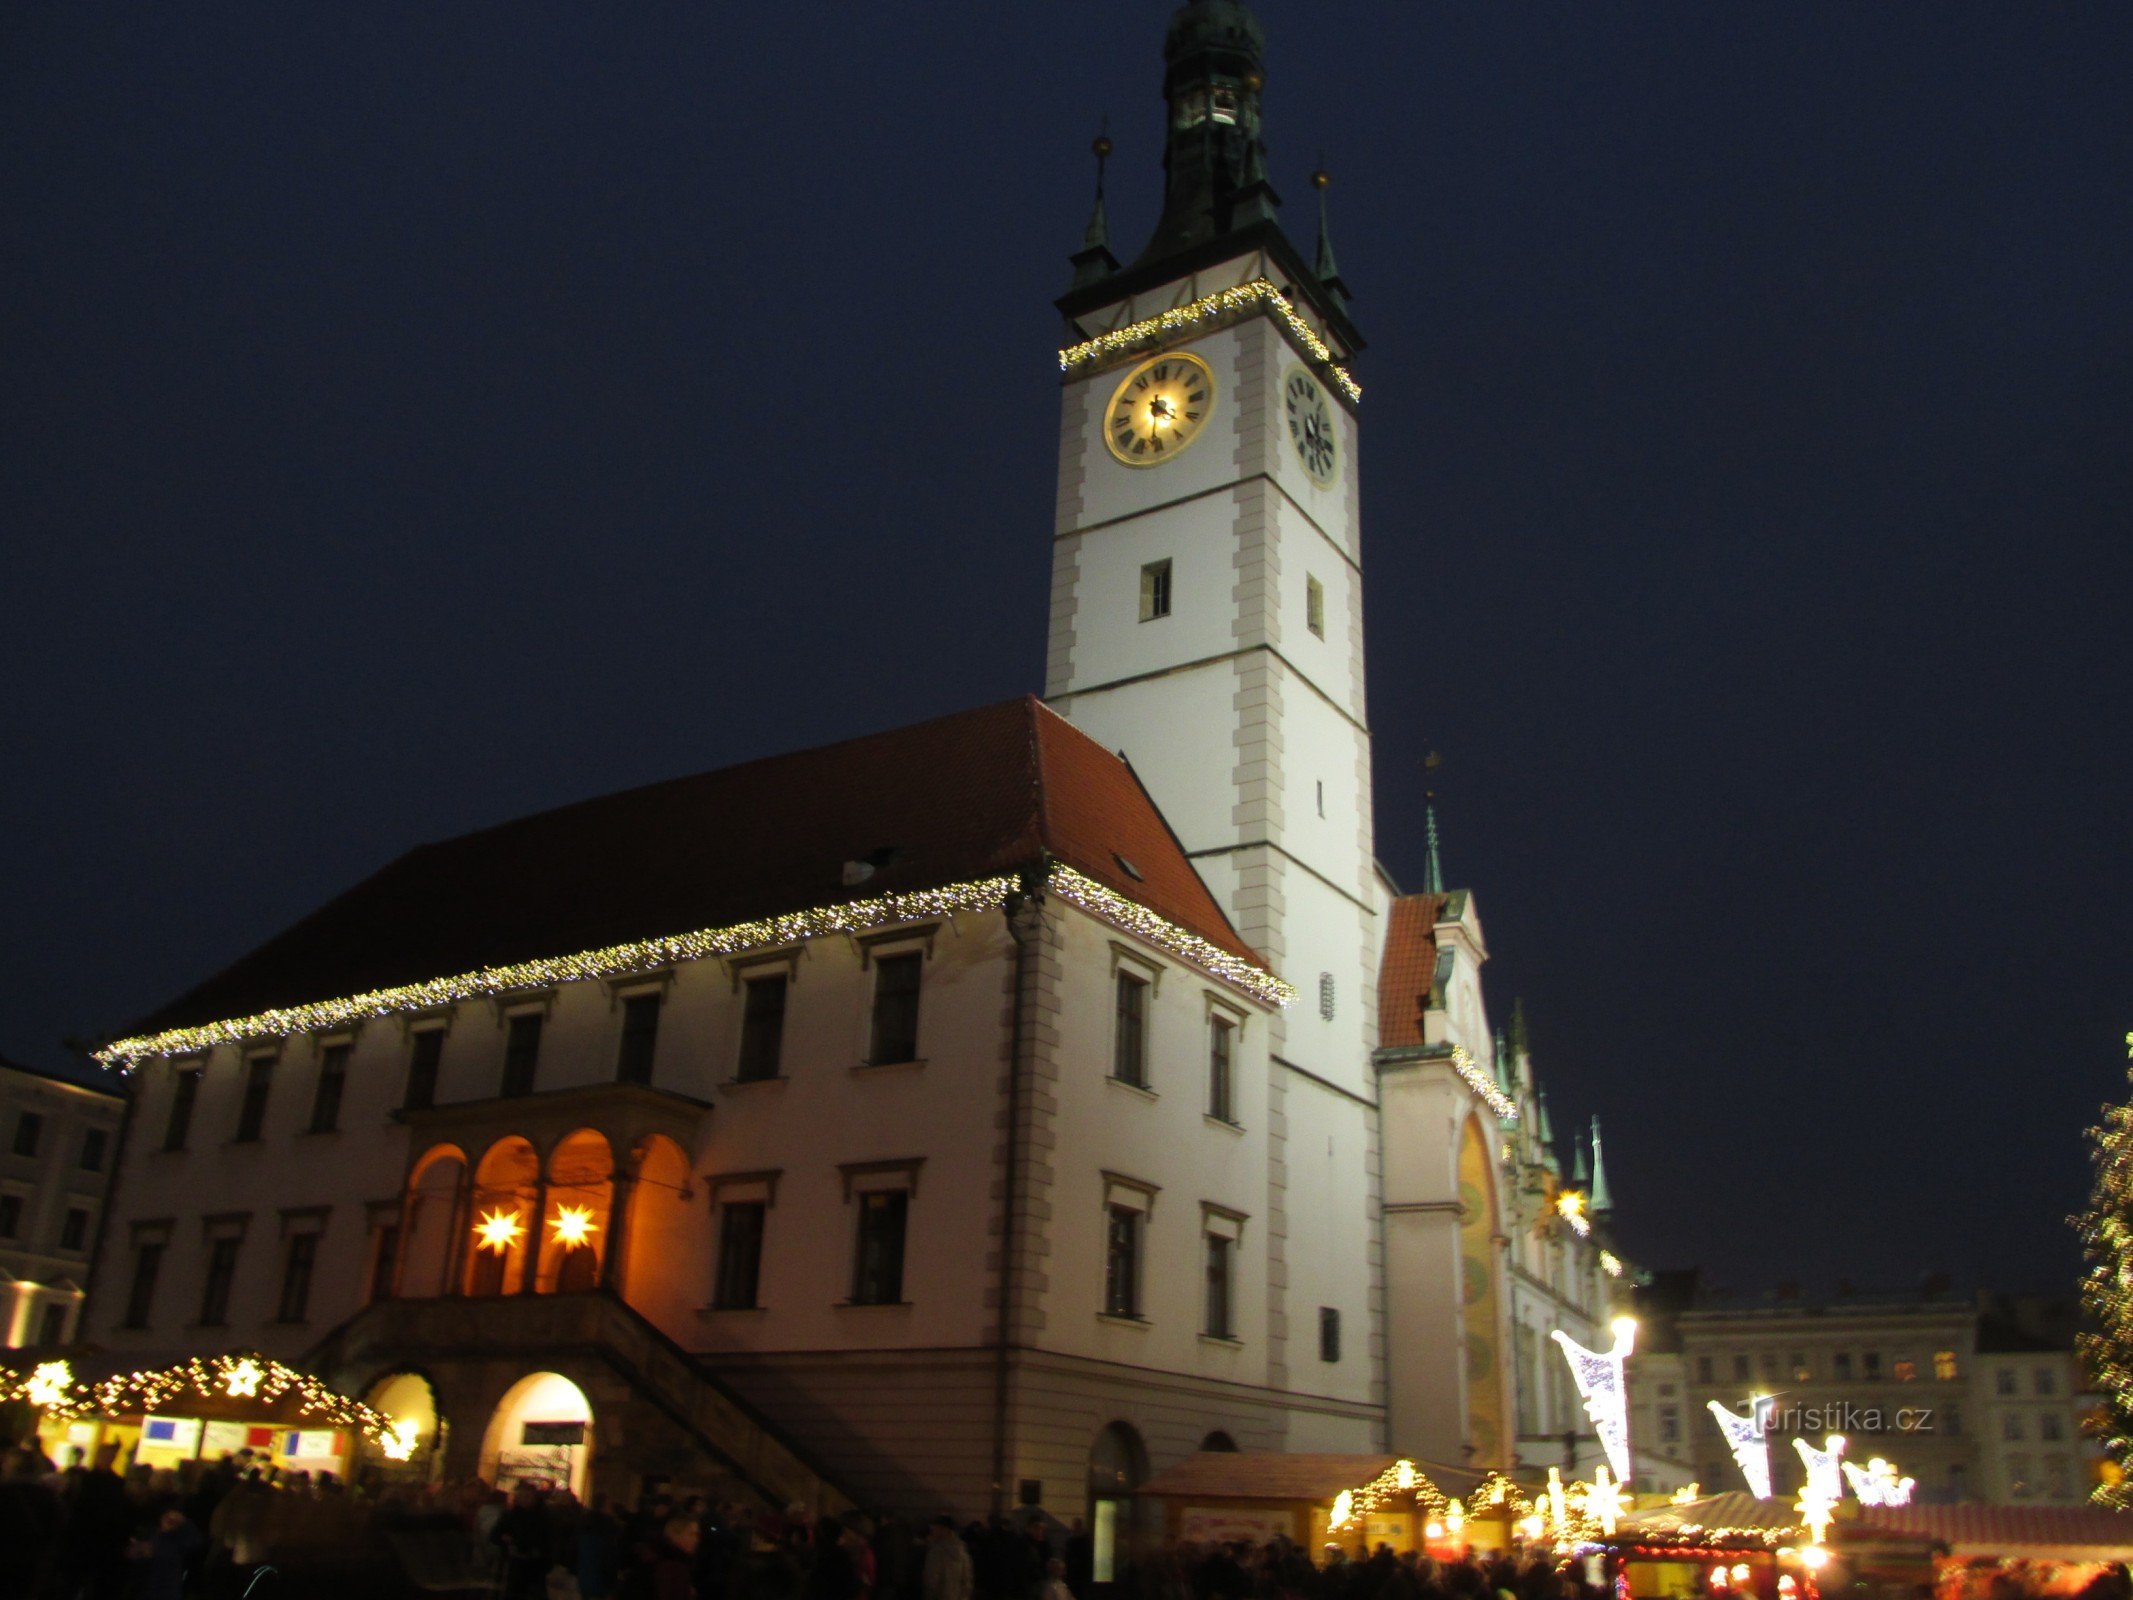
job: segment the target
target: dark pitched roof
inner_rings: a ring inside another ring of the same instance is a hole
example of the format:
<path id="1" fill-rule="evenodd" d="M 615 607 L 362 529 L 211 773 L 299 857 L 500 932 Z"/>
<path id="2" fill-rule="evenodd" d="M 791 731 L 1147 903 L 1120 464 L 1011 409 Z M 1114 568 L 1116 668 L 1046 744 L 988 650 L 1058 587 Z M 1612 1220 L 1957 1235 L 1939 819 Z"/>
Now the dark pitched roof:
<path id="1" fill-rule="evenodd" d="M 123 1098 L 127 1092 L 126 1081 L 120 1073 L 99 1066 L 64 1063 L 50 1065 L 26 1063 L 0 1055 L 0 1071 L 12 1071 L 64 1083 L 116 1098 Z"/>
<path id="2" fill-rule="evenodd" d="M 1393 901 L 1388 919 L 1379 979 L 1379 1048 L 1422 1045 L 1422 1013 L 1429 1005 L 1438 953 L 1433 928 L 1446 895 L 1428 893 L 1403 896 Z"/>
<path id="3" fill-rule="evenodd" d="M 456 974 L 1004 873 L 1050 856 L 1236 956 L 1266 966 L 1236 933 L 1129 767 L 1031 696 L 907 727 L 605 796 L 415 849 L 134 1026 L 135 1033 L 191 1026 Z M 863 883 L 844 883 L 846 862 L 879 862 Z"/>

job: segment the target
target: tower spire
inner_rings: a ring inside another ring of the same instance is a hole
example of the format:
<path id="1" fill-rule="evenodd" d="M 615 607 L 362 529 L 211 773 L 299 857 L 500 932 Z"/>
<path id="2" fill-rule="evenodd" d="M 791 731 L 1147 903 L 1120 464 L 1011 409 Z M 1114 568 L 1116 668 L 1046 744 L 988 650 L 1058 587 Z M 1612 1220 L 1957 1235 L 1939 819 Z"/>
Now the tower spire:
<path id="1" fill-rule="evenodd" d="M 1093 140 L 1091 148 L 1098 164 L 1093 208 L 1085 231 L 1081 249 L 1070 258 L 1074 268 L 1073 287 L 1079 288 L 1099 281 L 1117 270 L 1119 264 L 1109 248 L 1105 195 L 1105 169 L 1114 145 L 1108 136 L 1107 127 Z"/>
<path id="2" fill-rule="evenodd" d="M 1445 892 L 1445 881 L 1442 869 L 1433 788 L 1426 788 L 1425 793 L 1425 817 L 1426 847 L 1423 889 L 1425 893 L 1441 895 Z M 1430 751 L 1423 760 L 1425 780 L 1430 781 L 1444 759 L 1437 751 Z"/>
<path id="3" fill-rule="evenodd" d="M 1312 182 L 1318 196 L 1318 233 L 1314 271 L 1323 287 L 1343 305 L 1351 297 L 1340 275 L 1330 237 L 1326 195 L 1332 179 L 1321 158 L 1320 167 L 1313 173 Z"/>
<path id="4" fill-rule="evenodd" d="M 1590 1139 L 1592 1154 L 1592 1182 L 1588 1209 L 1597 1217 L 1610 1214 L 1613 1209 L 1610 1191 L 1605 1172 L 1599 1118 L 1595 1115 L 1591 1120 Z"/>
<path id="5" fill-rule="evenodd" d="M 1173 16 L 1166 35 L 1164 96 L 1169 109 L 1165 162 L 1166 182 L 1163 214 L 1141 260 L 1155 261 L 1272 217 L 1280 202 L 1267 178 L 1259 96 L 1264 85 L 1264 32 L 1245 0 L 1188 0 Z"/>

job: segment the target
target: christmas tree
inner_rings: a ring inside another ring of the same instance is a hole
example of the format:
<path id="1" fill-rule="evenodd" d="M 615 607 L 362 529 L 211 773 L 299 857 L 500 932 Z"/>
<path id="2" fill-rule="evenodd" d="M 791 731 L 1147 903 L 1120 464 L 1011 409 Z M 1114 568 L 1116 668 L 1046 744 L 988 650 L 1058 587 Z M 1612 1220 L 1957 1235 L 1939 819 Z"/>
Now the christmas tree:
<path id="1" fill-rule="evenodd" d="M 2133 1508 L 2133 1100 L 2104 1108 L 2101 1123 L 2088 1131 L 2095 1173 L 2088 1209 L 2072 1219 L 2081 1236 L 2086 1262 L 2081 1293 L 2089 1327 L 2077 1340 L 2077 1352 L 2101 1403 L 2088 1426 L 2101 1441 L 2111 1466 L 2093 1498 L 2115 1509 Z M 2127 1035 L 2129 1057 L 2133 1057 L 2133 1033 Z"/>

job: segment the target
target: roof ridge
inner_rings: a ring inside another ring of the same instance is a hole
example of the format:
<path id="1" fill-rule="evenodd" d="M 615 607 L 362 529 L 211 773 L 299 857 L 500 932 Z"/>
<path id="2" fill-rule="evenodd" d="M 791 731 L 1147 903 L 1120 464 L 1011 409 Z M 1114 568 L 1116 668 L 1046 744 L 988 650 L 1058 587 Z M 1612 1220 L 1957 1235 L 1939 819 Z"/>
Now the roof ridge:
<path id="1" fill-rule="evenodd" d="M 1031 757 L 1031 780 L 1034 790 L 1034 805 L 1039 849 L 1047 857 L 1051 855 L 1051 842 L 1054 836 L 1051 810 L 1050 789 L 1044 753 L 1044 741 L 1038 716 L 1030 715 L 1026 724 Z M 1050 711 L 1041 698 L 1033 694 L 1023 696 L 1026 709 L 1033 707 L 1039 711 Z"/>

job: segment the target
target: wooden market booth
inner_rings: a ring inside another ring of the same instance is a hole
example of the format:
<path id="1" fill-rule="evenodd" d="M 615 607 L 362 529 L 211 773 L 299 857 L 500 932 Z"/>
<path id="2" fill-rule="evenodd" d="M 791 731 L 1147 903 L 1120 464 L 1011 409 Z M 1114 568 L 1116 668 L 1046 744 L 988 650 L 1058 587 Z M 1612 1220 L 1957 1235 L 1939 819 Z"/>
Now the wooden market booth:
<path id="1" fill-rule="evenodd" d="M 1805 1537 L 1790 1502 L 1756 1497 L 1744 1491 L 1731 1491 L 1629 1513 L 1620 1519 L 1615 1536 L 1607 1542 L 1634 1600 L 1808 1600 L 1818 1589 L 1814 1571 L 1802 1556 Z"/>
<path id="2" fill-rule="evenodd" d="M 2083 1506 L 2003 1506 L 1963 1504 L 1860 1508 L 1837 1523 L 1830 1542 L 1849 1573 L 1868 1588 L 1908 1594 L 1930 1582 L 1938 1600 L 1987 1600 L 1998 1578 L 2011 1577 L 2030 1595 L 2075 1595 L 2098 1575 L 2133 1562 L 2133 1514 Z"/>

